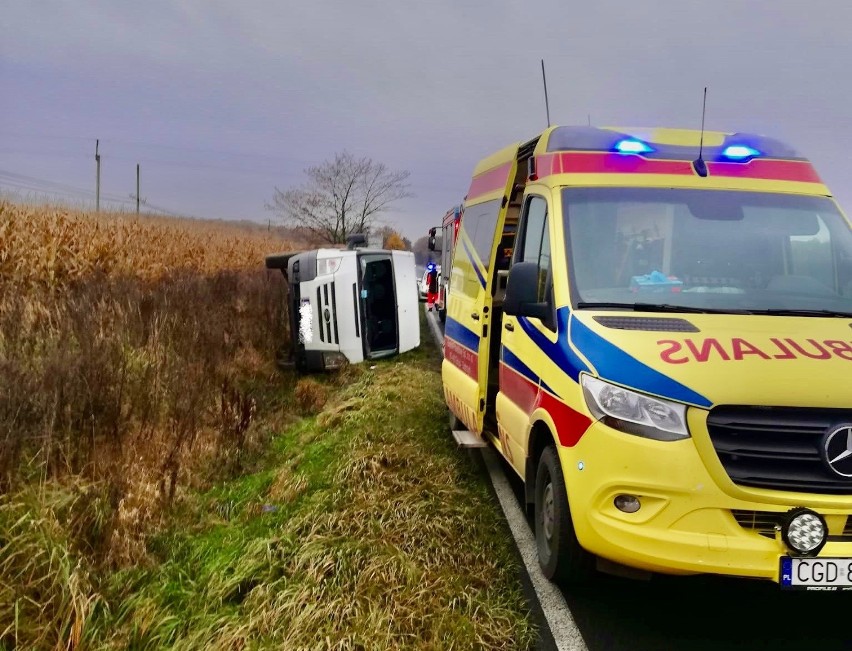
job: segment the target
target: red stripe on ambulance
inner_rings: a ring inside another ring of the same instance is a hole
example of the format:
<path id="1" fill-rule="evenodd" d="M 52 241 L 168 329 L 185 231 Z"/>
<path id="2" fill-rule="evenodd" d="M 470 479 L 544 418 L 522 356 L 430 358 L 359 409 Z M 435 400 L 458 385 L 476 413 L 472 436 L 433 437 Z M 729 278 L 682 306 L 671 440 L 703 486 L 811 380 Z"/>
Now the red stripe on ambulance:
<path id="1" fill-rule="evenodd" d="M 498 190 L 505 190 L 512 167 L 512 162 L 496 167 L 473 178 L 466 199 L 468 202 L 477 197 Z"/>
<path id="2" fill-rule="evenodd" d="M 592 422 L 589 417 L 573 409 L 560 399 L 547 391 L 542 389 L 535 383 L 501 363 L 500 368 L 500 391 L 523 411 L 531 415 L 536 409 L 541 408 L 549 414 L 556 427 L 556 432 L 560 445 L 572 448 L 579 441 Z"/>
<path id="3" fill-rule="evenodd" d="M 478 358 L 476 352 L 472 351 L 449 337 L 445 337 L 444 342 L 444 356 L 446 360 L 458 368 L 473 379 L 478 381 Z"/>
<path id="4" fill-rule="evenodd" d="M 556 174 L 650 174 L 661 175 L 694 176 L 695 172 L 690 161 L 645 158 L 641 156 L 606 152 L 563 152 L 544 154 L 536 157 L 537 175 L 541 178 Z M 817 183 L 823 183 L 810 162 L 793 160 L 755 159 L 748 162 L 730 162 L 712 161 L 707 163 L 709 176 Z"/>
<path id="5" fill-rule="evenodd" d="M 500 390 L 503 394 L 523 411 L 528 414 L 531 414 L 535 407 L 537 394 L 539 390 L 538 385 L 509 367 L 505 364 L 501 363 L 499 369 L 499 374 Z"/>

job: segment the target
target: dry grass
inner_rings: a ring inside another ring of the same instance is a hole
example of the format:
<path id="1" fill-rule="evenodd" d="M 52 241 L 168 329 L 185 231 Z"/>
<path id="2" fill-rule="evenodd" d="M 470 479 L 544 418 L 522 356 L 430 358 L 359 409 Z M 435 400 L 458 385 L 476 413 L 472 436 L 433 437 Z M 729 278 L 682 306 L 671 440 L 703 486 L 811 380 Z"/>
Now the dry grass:
<path id="1" fill-rule="evenodd" d="M 211 496 L 216 507 L 191 536 L 176 531 L 163 538 L 161 563 L 156 573 L 119 575 L 105 601 L 123 605 L 108 617 L 104 608 L 87 629 L 88 641 L 102 648 L 361 650 L 528 649 L 536 639 L 517 580 L 517 561 L 512 552 L 512 539 L 475 466 L 450 443 L 445 430 L 438 375 L 425 355 L 379 365 L 335 392 L 329 383 L 330 399 L 320 416 L 334 414 L 332 427 L 327 417 L 303 421 L 273 443 L 277 452 L 268 470 L 236 480 Z"/>
<path id="2" fill-rule="evenodd" d="M 328 390 L 326 386 L 315 379 L 310 377 L 299 379 L 295 387 L 295 395 L 296 401 L 303 413 L 309 415 L 318 413 L 325 405 L 328 399 Z"/>

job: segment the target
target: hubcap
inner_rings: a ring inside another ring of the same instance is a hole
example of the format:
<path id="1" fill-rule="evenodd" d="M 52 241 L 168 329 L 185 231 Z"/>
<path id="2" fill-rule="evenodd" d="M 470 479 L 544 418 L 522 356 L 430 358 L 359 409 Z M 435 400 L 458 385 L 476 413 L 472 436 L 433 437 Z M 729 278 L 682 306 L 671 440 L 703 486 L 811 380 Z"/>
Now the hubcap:
<path id="1" fill-rule="evenodd" d="M 553 534 L 554 512 L 553 488 L 552 483 L 548 483 L 543 492 L 542 519 L 543 530 L 547 540 L 550 541 Z"/>

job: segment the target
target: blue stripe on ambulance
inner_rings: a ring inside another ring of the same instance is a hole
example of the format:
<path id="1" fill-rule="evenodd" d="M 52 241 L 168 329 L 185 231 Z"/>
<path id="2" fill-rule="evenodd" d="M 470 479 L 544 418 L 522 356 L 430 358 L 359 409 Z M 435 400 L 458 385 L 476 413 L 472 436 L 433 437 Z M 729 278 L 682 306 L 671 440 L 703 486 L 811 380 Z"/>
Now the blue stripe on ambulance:
<path id="1" fill-rule="evenodd" d="M 577 382 L 582 371 L 590 371 L 589 367 L 574 351 L 569 343 L 569 320 L 571 341 L 589 361 L 601 378 L 641 391 L 677 401 L 709 408 L 713 404 L 705 397 L 682 384 L 642 363 L 591 330 L 577 319 L 570 319 L 571 312 L 567 306 L 557 310 L 557 342 L 552 342 L 524 317 L 518 319 L 519 324 L 532 341 L 572 379 Z"/>
<path id="2" fill-rule="evenodd" d="M 575 381 L 579 381 L 580 372 L 589 370 L 587 366 L 568 344 L 568 317 L 570 313 L 566 307 L 557 311 L 557 327 L 558 337 L 555 343 L 551 341 L 528 321 L 527 317 L 519 317 L 518 323 L 533 343 Z"/>
<path id="3" fill-rule="evenodd" d="M 447 316 L 445 324 L 445 337 L 448 337 L 456 341 L 463 346 L 475 352 L 479 350 L 480 337 L 477 333 L 469 329 L 459 322 Z"/>
<path id="4" fill-rule="evenodd" d="M 641 391 L 663 397 L 675 401 L 706 407 L 712 406 L 711 401 L 684 385 L 640 362 L 590 329 L 577 319 L 571 319 L 570 332 L 571 341 L 584 355 L 594 367 L 601 378 Z"/>

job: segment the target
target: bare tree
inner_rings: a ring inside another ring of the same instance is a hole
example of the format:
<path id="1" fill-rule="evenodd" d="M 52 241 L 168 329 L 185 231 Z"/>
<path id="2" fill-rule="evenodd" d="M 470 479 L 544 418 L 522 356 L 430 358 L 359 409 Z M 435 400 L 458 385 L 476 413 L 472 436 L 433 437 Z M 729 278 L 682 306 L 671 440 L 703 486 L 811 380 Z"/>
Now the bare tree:
<path id="1" fill-rule="evenodd" d="M 349 234 L 367 232 L 376 222 L 379 215 L 395 201 L 413 196 L 408 189 L 409 171 L 391 171 L 383 164 L 366 157 L 356 158 L 345 151 L 335 155 L 334 159 L 304 170 L 309 179 L 303 186 L 282 191 L 276 187 L 271 203 L 266 207 L 282 217 L 287 225 L 304 227 L 326 242 L 336 244 L 345 242 Z"/>

